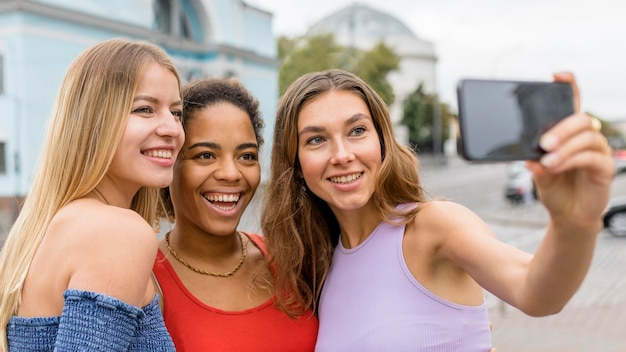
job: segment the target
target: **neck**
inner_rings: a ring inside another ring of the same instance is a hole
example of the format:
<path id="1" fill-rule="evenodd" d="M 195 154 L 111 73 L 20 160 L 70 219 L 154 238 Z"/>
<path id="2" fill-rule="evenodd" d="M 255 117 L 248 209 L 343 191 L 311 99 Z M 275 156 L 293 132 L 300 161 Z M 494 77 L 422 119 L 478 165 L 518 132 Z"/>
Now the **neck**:
<path id="1" fill-rule="evenodd" d="M 357 210 L 345 211 L 333 211 L 337 219 L 341 232 L 341 239 L 342 243 L 345 248 L 351 248 L 355 247 L 364 241 L 380 223 L 382 219 L 378 214 L 374 208 L 370 206 L 366 206 Z"/>
<path id="2" fill-rule="evenodd" d="M 240 252 L 240 239 L 235 228 L 230 234 L 220 235 L 212 234 L 201 229 L 195 226 L 187 227 L 181 224 L 177 224 L 170 233 L 170 243 L 175 248 L 184 256 L 204 261 L 208 261 L 212 260 L 219 261 L 220 259 L 229 258 L 233 255 Z"/>
<path id="3" fill-rule="evenodd" d="M 133 198 L 139 190 L 134 188 L 131 190 L 117 184 L 105 176 L 101 182 L 93 189 L 92 193 L 96 198 L 106 204 L 129 209 Z"/>
<path id="4" fill-rule="evenodd" d="M 172 256 L 182 265 L 195 273 L 209 276 L 225 278 L 232 276 L 241 268 L 247 256 L 247 238 L 242 234 L 237 234 L 237 236 L 241 253 L 234 267 L 229 270 L 221 270 L 217 271 L 212 269 L 220 269 L 231 261 L 228 257 L 221 261 L 217 261 L 205 260 L 211 256 L 205 256 L 196 262 L 190 260 L 184 257 L 178 250 L 174 249 L 171 243 L 170 238 L 171 233 L 169 232 L 165 234 L 164 242 L 168 252 Z"/>

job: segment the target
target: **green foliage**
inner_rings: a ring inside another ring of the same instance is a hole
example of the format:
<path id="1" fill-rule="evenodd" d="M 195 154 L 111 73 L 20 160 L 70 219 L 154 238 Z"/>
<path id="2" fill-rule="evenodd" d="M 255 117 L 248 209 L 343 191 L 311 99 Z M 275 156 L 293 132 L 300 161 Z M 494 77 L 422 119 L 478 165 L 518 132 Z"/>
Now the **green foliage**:
<path id="1" fill-rule="evenodd" d="M 301 76 L 307 73 L 324 70 L 335 67 L 336 61 L 335 56 L 346 49 L 336 43 L 332 34 L 328 34 L 307 38 L 290 40 L 285 38 L 279 39 L 279 54 L 283 60 L 279 73 L 279 87 L 281 94 L 294 81 Z"/>
<path id="2" fill-rule="evenodd" d="M 405 99 L 403 105 L 404 110 L 402 119 L 402 123 L 408 127 L 409 133 L 409 141 L 414 149 L 418 151 L 433 151 L 433 134 L 435 129 L 434 122 L 436 118 L 440 118 L 441 126 L 439 142 L 445 141 L 449 136 L 449 124 L 451 119 L 456 119 L 456 115 L 452 113 L 450 108 L 447 104 L 440 102 L 436 95 L 425 93 L 421 82 L 416 89 L 409 95 Z M 440 145 L 437 150 L 442 150 Z"/>
<path id="3" fill-rule="evenodd" d="M 345 47 L 337 44 L 332 34 L 314 36 L 291 39 L 284 37 L 279 38 L 278 47 L 279 56 L 283 61 L 279 73 L 279 87 L 281 95 L 289 85 L 299 77 L 307 73 L 325 70 L 332 68 L 340 68 L 353 72 L 369 84 L 381 97 L 388 105 L 392 104 L 395 98 L 392 88 L 386 78 L 389 72 L 398 69 L 400 59 L 391 49 L 381 42 L 369 51 L 362 51 L 357 49 Z"/>
<path id="4" fill-rule="evenodd" d="M 388 73 L 399 68 L 400 58 L 387 46 L 383 42 L 379 42 L 375 47 L 368 51 L 364 52 L 354 68 L 353 72 L 369 84 L 381 97 L 387 105 L 391 105 L 395 100 L 395 96 L 393 92 L 393 88 L 389 83 L 387 79 Z"/>

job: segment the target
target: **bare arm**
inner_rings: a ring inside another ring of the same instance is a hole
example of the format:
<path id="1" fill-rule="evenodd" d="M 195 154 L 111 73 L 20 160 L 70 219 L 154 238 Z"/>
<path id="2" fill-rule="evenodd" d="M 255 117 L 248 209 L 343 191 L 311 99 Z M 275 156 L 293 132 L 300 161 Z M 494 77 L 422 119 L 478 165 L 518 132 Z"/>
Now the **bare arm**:
<path id="1" fill-rule="evenodd" d="M 615 169 L 611 151 L 604 136 L 594 128 L 591 118 L 585 114 L 579 112 L 579 104 L 578 91 L 572 75 L 568 74 L 555 75 L 555 80 L 571 83 L 574 89 L 577 105 L 576 114 L 564 120 L 542 136 L 541 144 L 548 153 L 538 162 L 529 162 L 527 166 L 533 172 L 533 176 L 540 198 L 550 214 L 550 220 L 545 239 L 537 251 L 533 268 L 529 275 L 527 284 L 536 292 L 554 290 L 555 294 L 548 297 L 557 309 L 563 300 L 567 301 L 574 293 L 584 278 L 591 262 L 596 238 L 602 227 L 602 214 L 607 205 Z M 535 300 L 541 297 L 528 297 Z M 545 287 L 542 291 L 538 286 Z"/>
<path id="2" fill-rule="evenodd" d="M 441 248 L 441 255 L 463 269 L 479 284 L 510 304 L 533 316 L 552 314 L 560 311 L 580 286 L 590 266 L 597 236 L 602 226 L 601 217 L 608 201 L 614 170 L 613 159 L 602 135 L 592 127 L 591 119 L 585 114 L 577 113 L 560 122 L 542 137 L 542 145 L 548 152 L 540 162 L 528 162 L 527 166 L 531 171 L 541 199 L 550 214 L 550 221 L 544 238 L 534 256 L 511 247 L 494 239 L 488 227 L 472 213 L 462 207 L 449 205 L 448 213 L 453 212 L 454 221 L 441 233 L 447 233 Z M 556 75 L 556 80 L 572 83 L 578 100 L 577 89 L 570 74 Z"/>

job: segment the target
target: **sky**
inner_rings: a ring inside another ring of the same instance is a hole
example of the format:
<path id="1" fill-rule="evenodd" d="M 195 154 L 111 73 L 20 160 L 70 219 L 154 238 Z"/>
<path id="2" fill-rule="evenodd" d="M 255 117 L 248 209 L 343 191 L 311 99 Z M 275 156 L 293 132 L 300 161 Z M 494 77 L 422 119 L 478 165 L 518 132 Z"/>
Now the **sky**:
<path id="1" fill-rule="evenodd" d="M 549 81 L 554 72 L 569 71 L 574 73 L 581 91 L 581 108 L 608 120 L 626 120 L 626 1 L 617 0 L 412 0 L 361 0 L 357 2 L 393 16 L 412 29 L 416 37 L 433 43 L 438 60 L 436 70 L 436 86 L 441 99 L 456 108 L 456 85 L 461 78 L 484 78 Z M 244 0 L 249 4 L 273 13 L 273 30 L 276 35 L 297 36 L 305 34 L 310 26 L 333 13 L 356 2 L 352 0 Z"/>

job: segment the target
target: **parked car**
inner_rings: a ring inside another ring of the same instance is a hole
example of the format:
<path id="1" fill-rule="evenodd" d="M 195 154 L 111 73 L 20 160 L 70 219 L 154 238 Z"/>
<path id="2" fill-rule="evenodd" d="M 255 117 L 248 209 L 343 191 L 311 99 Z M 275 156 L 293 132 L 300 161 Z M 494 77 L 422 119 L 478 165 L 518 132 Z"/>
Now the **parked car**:
<path id="1" fill-rule="evenodd" d="M 603 222 L 604 228 L 608 230 L 608 232 L 615 236 L 626 237 L 626 197 L 620 197 L 612 199 L 603 216 Z M 621 177 L 626 171 L 626 150 L 622 149 L 616 149 L 614 152 L 614 157 L 616 169 L 616 177 Z"/>
<path id="2" fill-rule="evenodd" d="M 626 198 L 620 198 L 622 197 L 612 200 L 609 206 L 603 216 L 603 222 L 604 226 L 612 235 L 621 237 L 626 235 Z"/>
<path id="3" fill-rule="evenodd" d="M 525 162 L 521 161 L 514 161 L 516 162 L 511 162 L 506 165 L 506 174 L 507 176 L 505 188 L 505 198 L 514 204 L 520 204 L 525 202 L 525 195 L 529 197 L 526 201 L 535 201 L 537 197 L 536 191 L 533 182 L 531 173 L 525 166 Z"/>

